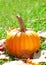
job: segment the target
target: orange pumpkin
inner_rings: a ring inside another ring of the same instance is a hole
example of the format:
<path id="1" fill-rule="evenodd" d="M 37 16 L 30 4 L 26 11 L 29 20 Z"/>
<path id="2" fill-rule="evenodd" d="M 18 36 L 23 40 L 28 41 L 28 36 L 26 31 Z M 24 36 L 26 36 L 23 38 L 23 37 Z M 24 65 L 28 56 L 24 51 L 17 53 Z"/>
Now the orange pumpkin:
<path id="1" fill-rule="evenodd" d="M 38 34 L 32 30 L 27 28 L 27 30 L 25 27 L 23 21 L 21 17 L 17 16 L 18 19 L 21 27 L 16 29 L 12 29 L 7 32 L 6 45 L 7 50 L 11 55 L 15 55 L 26 58 L 30 57 L 30 53 L 31 54 L 39 50 L 40 44 L 40 40 Z"/>

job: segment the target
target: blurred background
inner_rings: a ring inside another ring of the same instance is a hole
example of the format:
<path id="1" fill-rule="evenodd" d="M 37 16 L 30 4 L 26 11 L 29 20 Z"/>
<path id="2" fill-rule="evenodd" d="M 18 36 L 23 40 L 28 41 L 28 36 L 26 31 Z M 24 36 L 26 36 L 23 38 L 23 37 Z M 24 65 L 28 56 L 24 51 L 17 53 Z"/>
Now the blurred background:
<path id="1" fill-rule="evenodd" d="M 0 0 L 0 39 L 2 39 L 6 38 L 6 32 L 9 28 L 13 27 L 17 28 L 20 27 L 17 19 L 16 16 L 18 14 L 22 17 L 26 28 L 30 28 L 36 31 L 36 32 L 40 30 L 46 30 L 46 0 Z"/>

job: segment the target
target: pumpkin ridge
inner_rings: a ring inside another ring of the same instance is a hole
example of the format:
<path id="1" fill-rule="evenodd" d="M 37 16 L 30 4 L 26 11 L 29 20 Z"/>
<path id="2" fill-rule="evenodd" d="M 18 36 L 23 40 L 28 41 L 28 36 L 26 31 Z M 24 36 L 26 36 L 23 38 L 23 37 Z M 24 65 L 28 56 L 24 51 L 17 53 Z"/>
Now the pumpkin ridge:
<path id="1" fill-rule="evenodd" d="M 34 43 L 34 46 L 36 50 L 39 50 L 39 48 L 40 46 L 37 46 L 40 45 L 39 38 L 37 34 L 34 35 L 34 33 L 32 33 L 33 37 L 35 43 Z M 38 45 L 37 45 L 38 44 Z"/>

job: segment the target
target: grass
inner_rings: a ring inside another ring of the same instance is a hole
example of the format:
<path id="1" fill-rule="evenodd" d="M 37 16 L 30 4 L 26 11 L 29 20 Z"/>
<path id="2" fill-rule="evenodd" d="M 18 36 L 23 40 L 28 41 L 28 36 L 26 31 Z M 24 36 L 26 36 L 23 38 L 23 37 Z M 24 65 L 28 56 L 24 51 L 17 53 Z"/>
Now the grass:
<path id="1" fill-rule="evenodd" d="M 46 28 L 46 0 L 0 0 L 0 39 L 5 38 L 6 38 L 6 31 L 11 27 L 13 27 L 18 28 L 19 26 L 18 20 L 16 18 L 17 13 L 18 14 L 22 17 L 26 28 L 29 27 L 27 28 L 31 28 L 36 31 L 41 30 L 45 30 Z"/>
<path id="2" fill-rule="evenodd" d="M 13 27 L 18 28 L 19 26 L 18 20 L 16 18 L 17 13 L 18 14 L 22 17 L 26 28 L 30 28 L 36 31 L 36 32 L 40 30 L 46 30 L 46 0 L 0 0 L 0 39 L 5 39 L 6 37 L 6 33 L 9 28 Z M 41 49 L 46 49 L 46 48 L 44 44 L 44 42 L 41 46 Z M 0 64 L 3 65 L 1 63 L 5 62 L 4 61 L 0 61 Z"/>

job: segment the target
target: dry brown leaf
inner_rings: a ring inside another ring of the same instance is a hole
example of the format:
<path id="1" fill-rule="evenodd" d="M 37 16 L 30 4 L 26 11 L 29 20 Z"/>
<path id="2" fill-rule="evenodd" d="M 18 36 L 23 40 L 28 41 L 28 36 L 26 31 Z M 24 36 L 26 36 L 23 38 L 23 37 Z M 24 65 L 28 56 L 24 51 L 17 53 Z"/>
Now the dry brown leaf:
<path id="1" fill-rule="evenodd" d="M 8 60 L 9 58 L 10 57 L 6 57 L 6 55 L 0 55 L 0 60 Z"/>

